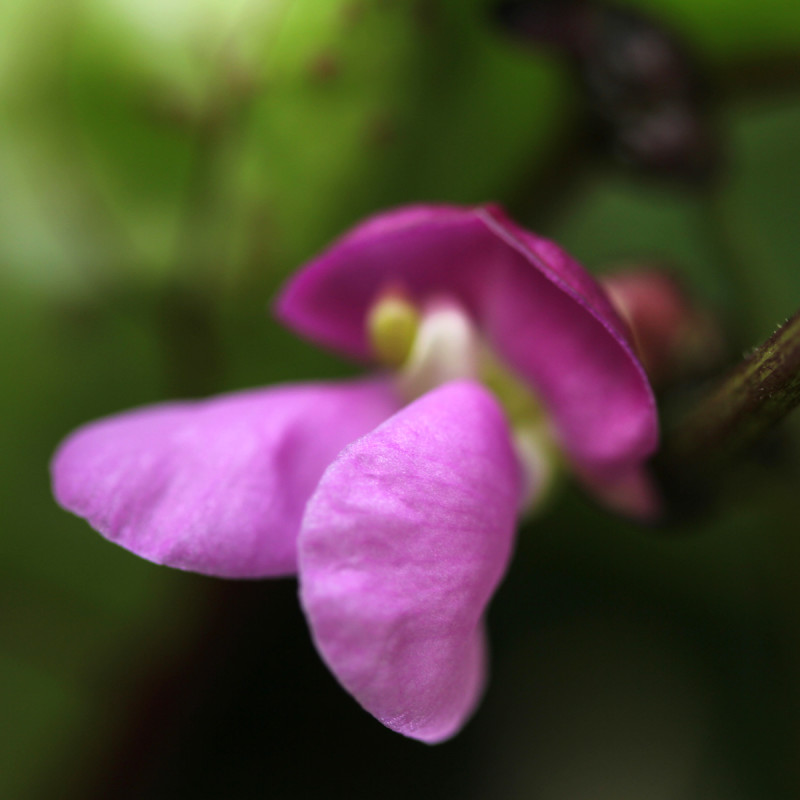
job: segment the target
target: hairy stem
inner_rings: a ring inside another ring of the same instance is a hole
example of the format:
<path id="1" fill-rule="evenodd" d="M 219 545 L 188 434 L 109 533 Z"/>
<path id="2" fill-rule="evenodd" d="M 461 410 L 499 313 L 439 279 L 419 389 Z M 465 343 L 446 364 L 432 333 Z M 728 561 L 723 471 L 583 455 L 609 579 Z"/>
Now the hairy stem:
<path id="1" fill-rule="evenodd" d="M 674 430 L 667 448 L 667 457 L 671 463 L 691 465 L 718 461 L 748 446 L 800 404 L 800 311 L 798 311 L 763 344 L 757 348 L 684 418 Z"/>

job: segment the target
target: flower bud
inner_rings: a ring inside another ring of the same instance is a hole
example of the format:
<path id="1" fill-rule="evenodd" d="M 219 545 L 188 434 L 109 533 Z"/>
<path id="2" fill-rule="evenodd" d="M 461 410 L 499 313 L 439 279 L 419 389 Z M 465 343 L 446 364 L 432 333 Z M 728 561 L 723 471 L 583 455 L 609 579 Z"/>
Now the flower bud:
<path id="1" fill-rule="evenodd" d="M 618 312 L 628 322 L 641 360 L 653 383 L 666 383 L 685 374 L 705 368 L 719 356 L 722 349 L 722 335 L 717 322 L 709 311 L 703 308 L 692 298 L 676 276 L 660 267 L 652 265 L 643 265 L 614 272 L 603 277 L 601 282 Z"/>

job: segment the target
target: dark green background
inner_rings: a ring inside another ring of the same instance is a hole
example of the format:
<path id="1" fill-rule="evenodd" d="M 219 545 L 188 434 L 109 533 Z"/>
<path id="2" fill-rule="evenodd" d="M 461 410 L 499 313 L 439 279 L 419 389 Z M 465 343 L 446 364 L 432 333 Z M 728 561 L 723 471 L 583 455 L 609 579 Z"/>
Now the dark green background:
<path id="1" fill-rule="evenodd" d="M 655 257 L 669 262 L 725 322 L 732 358 L 763 338 L 800 305 L 800 3 L 791 0 L 640 0 L 632 3 L 673 28 L 692 49 L 709 88 L 723 166 L 715 183 L 702 189 L 649 177 L 588 150 L 582 96 L 563 58 L 510 42 L 489 23 L 488 3 L 476 0 L 168 0 L 8 0 L 0 5 L 0 792 L 3 798 L 493 797 L 766 800 L 800 795 L 800 613 L 797 422 L 783 425 L 766 451 L 732 468 L 708 511 L 653 531 L 619 521 L 570 488 L 521 534 L 515 562 L 490 611 L 494 672 L 484 703 L 465 732 L 433 749 L 386 732 L 337 687 L 312 650 L 290 581 L 227 583 L 152 566 L 107 543 L 53 504 L 46 465 L 57 442 L 78 423 L 142 403 L 295 379 L 347 374 L 353 369 L 293 338 L 268 319 L 268 302 L 281 280 L 332 237 L 370 211 L 410 201 L 504 202 L 523 224 L 559 240 L 593 271 Z"/>

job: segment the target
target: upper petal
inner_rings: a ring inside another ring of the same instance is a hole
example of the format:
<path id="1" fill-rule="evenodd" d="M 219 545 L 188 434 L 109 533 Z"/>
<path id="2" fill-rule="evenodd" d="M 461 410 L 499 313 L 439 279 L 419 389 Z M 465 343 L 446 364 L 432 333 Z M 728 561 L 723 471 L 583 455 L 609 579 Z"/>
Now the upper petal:
<path id="1" fill-rule="evenodd" d="M 326 467 L 343 447 L 380 423 L 398 409 L 398 402 L 387 381 L 367 380 L 343 384 L 294 385 L 242 392 L 201 401 L 162 404 L 132 411 L 95 422 L 76 431 L 61 445 L 52 462 L 54 495 L 62 506 L 84 518 L 109 539 L 156 563 L 226 577 L 249 577 L 290 574 L 296 571 L 296 538 L 305 504 Z"/>
<path id="2" fill-rule="evenodd" d="M 619 470 L 642 461 L 656 449 L 658 434 L 657 412 L 649 381 L 627 338 L 627 329 L 594 279 L 557 245 L 521 230 L 503 218 L 486 213 L 486 222 L 506 244 L 526 260 L 508 259 L 484 295 L 483 324 L 487 337 L 512 368 L 531 382 L 553 420 L 562 445 L 581 471 Z"/>
<path id="3" fill-rule="evenodd" d="M 494 236 L 487 236 L 487 230 L 475 210 L 444 206 L 410 206 L 376 215 L 343 236 L 327 250 L 300 270 L 285 286 L 276 303 L 276 313 L 287 325 L 318 342 L 358 358 L 371 358 L 365 323 L 368 311 L 379 295 L 387 289 L 401 287 L 411 300 L 422 300 L 433 295 L 456 298 L 472 312 L 476 311 L 476 289 L 480 291 L 480 280 L 476 280 L 475 268 L 480 267 L 484 277 L 490 276 L 497 249 Z"/>
<path id="4" fill-rule="evenodd" d="M 504 571 L 510 555 L 521 490 L 520 470 L 510 442 L 507 424 L 494 398 L 476 383 L 449 383 L 415 401 L 374 431 L 345 449 L 324 475 L 308 506 L 299 538 L 301 599 L 318 649 L 337 678 L 366 709 L 391 729 L 426 742 L 438 742 L 457 732 L 473 709 L 482 690 L 485 664 L 483 624 L 484 610 Z"/>
<path id="5" fill-rule="evenodd" d="M 369 308 L 385 290 L 398 286 L 416 301 L 436 296 L 452 296 L 480 325 L 496 352 L 530 383 L 544 401 L 570 457 L 585 469 L 614 468 L 643 459 L 656 448 L 657 418 L 650 385 L 630 346 L 626 327 L 595 280 L 557 245 L 516 226 L 497 208 L 462 208 L 446 206 L 415 206 L 380 214 L 355 228 L 297 274 L 284 289 L 276 308 L 279 317 L 303 334 L 355 357 L 369 358 L 365 321 Z"/>

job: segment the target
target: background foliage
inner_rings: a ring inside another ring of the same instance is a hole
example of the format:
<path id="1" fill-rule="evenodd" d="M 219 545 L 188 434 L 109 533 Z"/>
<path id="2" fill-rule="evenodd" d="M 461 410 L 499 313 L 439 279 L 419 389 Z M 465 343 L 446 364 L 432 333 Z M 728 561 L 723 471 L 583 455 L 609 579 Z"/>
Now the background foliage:
<path id="1" fill-rule="evenodd" d="M 721 163 L 714 181 L 692 185 L 645 173 L 591 146 L 584 96 L 563 54 L 514 42 L 493 22 L 489 0 L 8 0 L 0 5 L 0 501 L 3 523 L 0 539 L 0 796 L 9 798 L 377 796 L 591 798 L 794 798 L 800 790 L 796 755 L 800 746 L 800 547 L 797 540 L 798 424 L 790 419 L 763 448 L 730 471 L 703 513 L 684 514 L 655 532 L 621 522 L 570 489 L 521 534 L 516 561 L 491 610 L 495 671 L 484 705 L 460 738 L 431 749 L 386 732 L 341 692 L 313 654 L 290 581 L 230 584 L 152 566 L 108 544 L 54 505 L 46 465 L 55 445 L 74 425 L 138 404 L 311 376 L 344 374 L 353 369 L 282 332 L 266 313 L 269 298 L 289 272 L 360 216 L 387 206 L 413 201 L 502 202 L 527 226 L 559 240 L 593 271 L 653 259 L 668 262 L 724 322 L 732 361 L 800 306 L 800 5 L 791 0 L 627 0 L 676 33 L 692 53 L 705 84 Z M 695 390 L 683 385 L 661 399 L 667 411 Z"/>

